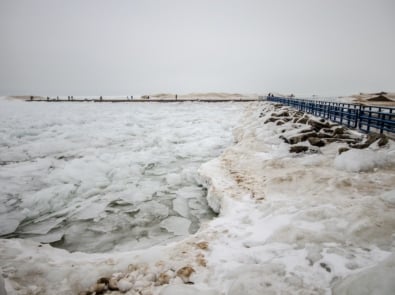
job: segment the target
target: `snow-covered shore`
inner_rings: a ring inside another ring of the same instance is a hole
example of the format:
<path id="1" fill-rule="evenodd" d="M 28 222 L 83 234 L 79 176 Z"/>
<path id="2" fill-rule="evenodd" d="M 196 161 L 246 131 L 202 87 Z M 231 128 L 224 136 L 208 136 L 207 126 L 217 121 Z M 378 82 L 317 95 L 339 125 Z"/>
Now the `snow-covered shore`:
<path id="1" fill-rule="evenodd" d="M 300 143 L 308 148 L 306 152 L 295 154 L 289 152 L 290 145 L 281 138 L 296 136 L 307 124 L 284 120 L 282 124 L 268 120 L 273 114 L 291 110 L 265 102 L 256 102 L 248 105 L 239 127 L 234 131 L 235 143 L 220 156 L 201 166 L 200 170 L 201 180 L 208 188 L 208 203 L 220 216 L 202 225 L 197 233 L 177 242 L 137 251 L 102 254 L 71 253 L 27 240 L 0 240 L 0 261 L 8 294 L 91 294 L 88 290 L 108 288 L 108 283 L 96 282 L 100 278 L 114 279 L 127 294 L 299 294 L 394 294 L 395 286 L 395 144 L 392 140 L 380 147 L 376 141 L 366 149 L 351 149 L 339 155 L 339 148 L 348 146 L 346 142 L 334 142 L 318 148 L 307 142 Z M 120 294 L 119 290 L 113 291 L 107 289 L 107 293 Z M 356 131 L 353 136 L 363 138 Z"/>

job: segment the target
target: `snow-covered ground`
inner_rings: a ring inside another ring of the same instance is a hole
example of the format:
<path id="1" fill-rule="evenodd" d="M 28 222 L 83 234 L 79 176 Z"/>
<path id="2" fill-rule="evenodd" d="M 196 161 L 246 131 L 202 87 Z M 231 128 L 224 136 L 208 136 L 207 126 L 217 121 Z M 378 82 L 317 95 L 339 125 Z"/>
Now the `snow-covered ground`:
<path id="1" fill-rule="evenodd" d="M 380 147 L 376 142 L 366 149 L 352 149 L 339 154 L 339 148 L 347 147 L 346 143 L 331 143 L 319 148 L 303 142 L 308 149 L 306 153 L 289 153 L 289 146 L 281 137 L 292 136 L 306 128 L 304 124 L 290 121 L 280 124 L 267 121 L 274 114 L 284 110 L 264 101 L 249 104 L 239 125 L 234 131 L 235 145 L 223 139 L 216 150 L 219 154 L 225 143 L 230 145 L 220 156 L 205 163 L 199 168 L 200 180 L 208 189 L 207 201 L 213 210 L 219 213 L 218 217 L 202 224 L 198 231 L 178 241 L 131 251 L 126 250 L 100 254 L 72 253 L 27 239 L 0 239 L 0 261 L 8 294 L 76 294 L 84 291 L 106 289 L 115 283 L 116 288 L 128 294 L 232 294 L 395 294 L 395 144 L 392 140 Z M 88 154 L 101 155 L 100 147 L 105 146 L 107 153 L 117 154 L 121 144 L 110 147 L 108 141 L 122 141 L 126 135 L 126 128 L 106 130 L 105 126 L 95 124 L 104 143 L 78 148 Z M 91 143 L 96 138 L 83 131 L 83 124 L 74 124 L 73 132 L 67 133 L 71 136 L 53 147 L 49 142 L 51 131 L 43 142 L 51 152 L 45 151 L 45 155 L 66 154 L 69 149 L 58 151 L 77 134 L 82 131 Z M 16 121 L 31 119 L 25 105 L 19 101 L 18 113 L 9 116 L 7 124 L 14 126 Z M 125 125 L 125 116 L 106 115 L 104 105 L 97 117 L 120 122 L 114 126 Z M 78 166 L 57 176 L 66 178 L 66 183 L 73 177 L 83 177 L 82 168 Z M 182 107 L 200 106 L 190 116 L 198 116 L 201 111 L 205 118 L 211 107 L 200 104 L 190 104 Z M 221 108 L 230 108 L 228 114 L 236 116 L 241 105 L 223 104 Z M 18 190 L 32 180 L 25 176 L 12 188 Z M 40 147 L 31 148 L 37 162 L 41 160 Z M 122 158 L 108 165 L 117 167 L 123 163 Z M 28 160 L 22 157 L 19 162 L 1 166 L 19 165 Z M 88 109 L 80 110 L 81 105 L 74 108 L 74 112 L 86 113 Z M 181 140 L 186 134 L 174 134 L 174 140 Z M 62 121 L 61 111 L 64 106 L 59 106 L 57 120 Z M 20 173 L 32 174 L 32 170 L 26 167 Z M 226 119 L 217 114 L 216 119 L 224 124 Z M 122 179 L 130 177 L 124 172 L 118 177 Z M 123 105 L 115 109 L 125 114 Z M 152 110 L 151 116 L 163 116 Z M 183 228 L 181 223 L 175 222 L 177 229 Z M 104 291 L 118 295 L 121 291 Z M 110 137 L 106 142 L 106 134 L 120 136 Z M 212 121 L 207 121 L 207 128 L 211 128 Z M 362 137 L 356 131 L 351 136 Z M 65 115 L 63 122 L 67 122 L 69 115 Z M 195 147 L 202 153 L 200 144 Z M 180 184 L 188 178 L 181 178 Z M 93 206 L 93 213 L 99 207 Z M 111 216 L 117 212 L 107 212 Z M 231 128 L 233 120 L 227 126 Z M 87 104 L 92 109 L 97 107 Z"/>

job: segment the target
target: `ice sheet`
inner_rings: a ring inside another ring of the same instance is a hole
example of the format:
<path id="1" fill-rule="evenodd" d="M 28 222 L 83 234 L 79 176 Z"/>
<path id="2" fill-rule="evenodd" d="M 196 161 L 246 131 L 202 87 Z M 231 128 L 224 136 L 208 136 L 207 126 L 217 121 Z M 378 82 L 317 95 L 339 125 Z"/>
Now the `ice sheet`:
<path id="1" fill-rule="evenodd" d="M 1 217 L 0 235 L 10 237 L 34 238 L 35 240 L 57 242 L 53 244 L 74 251 L 107 251 L 118 246 L 117 241 L 125 247 L 128 240 L 133 248 L 141 241 L 146 247 L 151 238 L 153 244 L 157 244 L 161 236 L 160 222 L 172 215 L 190 218 L 192 232 L 198 229 L 201 218 L 206 219 L 210 214 L 204 195 L 204 190 L 198 183 L 197 170 L 200 164 L 219 155 L 222 150 L 232 142 L 231 128 L 236 124 L 243 106 L 234 104 L 177 103 L 163 104 L 159 103 L 109 104 L 82 103 L 78 104 L 32 103 L 15 100 L 0 99 L 0 159 Z M 193 214 L 189 214 L 189 203 L 178 199 L 181 191 L 183 199 L 195 199 L 194 205 L 199 204 L 199 209 L 192 209 Z M 164 242 L 169 240 L 169 233 L 162 233 Z M 177 236 L 182 232 L 188 235 L 188 231 L 177 231 Z M 91 243 L 88 239 L 95 239 L 97 243 Z"/>

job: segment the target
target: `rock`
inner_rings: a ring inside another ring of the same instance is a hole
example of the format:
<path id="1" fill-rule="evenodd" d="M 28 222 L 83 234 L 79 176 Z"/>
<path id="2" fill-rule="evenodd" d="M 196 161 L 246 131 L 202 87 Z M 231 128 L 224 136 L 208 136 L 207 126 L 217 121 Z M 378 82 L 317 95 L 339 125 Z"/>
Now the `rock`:
<path id="1" fill-rule="evenodd" d="M 97 280 L 97 284 L 104 284 L 108 285 L 109 283 L 109 279 L 105 277 L 103 277 Z"/>
<path id="2" fill-rule="evenodd" d="M 117 285 L 118 289 L 122 292 L 125 292 L 129 290 L 133 287 L 133 284 L 126 279 L 120 279 L 122 280 L 118 281 Z"/>
<path id="3" fill-rule="evenodd" d="M 376 133 L 369 133 L 367 136 L 366 141 L 364 143 L 358 144 L 350 145 L 352 148 L 363 149 L 368 147 L 373 143 L 379 139 L 382 136 Z"/>
<path id="4" fill-rule="evenodd" d="M 273 113 L 273 116 L 276 117 L 289 117 L 289 113 L 286 111 L 282 111 L 284 112 L 277 113 Z"/>
<path id="5" fill-rule="evenodd" d="M 347 151 L 350 150 L 349 148 L 345 147 L 340 147 L 338 150 L 339 155 L 342 154 L 342 153 Z"/>
<path id="6" fill-rule="evenodd" d="M 285 143 L 289 144 L 290 143 L 288 139 L 282 135 L 278 137 L 283 140 Z"/>
<path id="7" fill-rule="evenodd" d="M 323 133 L 322 130 L 318 133 L 317 132 L 317 137 L 322 139 L 333 138 L 331 134 Z"/>
<path id="8" fill-rule="evenodd" d="M 331 136 L 334 132 L 334 130 L 330 128 L 324 128 L 320 131 L 331 134 Z"/>
<path id="9" fill-rule="evenodd" d="M 345 130 L 346 129 L 342 127 L 338 127 L 333 130 L 333 135 L 335 135 L 340 134 L 340 135 L 344 134 Z"/>
<path id="10" fill-rule="evenodd" d="M 381 135 L 381 137 L 378 142 L 378 146 L 381 147 L 386 145 L 389 141 L 387 136 L 383 135 Z"/>
<path id="11" fill-rule="evenodd" d="M 304 129 L 299 132 L 300 133 L 309 133 L 314 131 L 310 128 L 306 129 Z"/>
<path id="12" fill-rule="evenodd" d="M 318 131 L 324 128 L 326 128 L 330 127 L 330 124 L 327 122 L 323 123 L 325 122 L 322 122 L 318 121 L 311 119 L 307 122 L 310 126 L 312 126 L 315 131 Z"/>
<path id="13" fill-rule="evenodd" d="M 263 123 L 266 124 L 270 122 L 275 122 L 279 120 L 279 118 L 271 117 L 269 118 Z"/>
<path id="14" fill-rule="evenodd" d="M 328 143 L 338 142 L 343 143 L 347 143 L 351 146 L 352 144 L 356 144 L 358 141 L 357 139 L 347 138 L 341 138 L 334 137 L 330 138 L 325 138 L 325 141 Z"/>
<path id="15" fill-rule="evenodd" d="M 309 137 L 308 140 L 309 143 L 314 146 L 321 147 L 325 146 L 326 143 L 321 139 L 317 137 Z"/>
<path id="16" fill-rule="evenodd" d="M 306 124 L 310 118 L 310 117 L 306 115 L 296 121 L 298 123 L 302 124 Z"/>
<path id="17" fill-rule="evenodd" d="M 184 282 L 185 283 L 189 283 L 190 281 L 190 277 L 193 272 L 195 272 L 195 271 L 192 267 L 188 266 L 182 268 L 177 271 L 177 276 L 179 276 Z"/>
<path id="18" fill-rule="evenodd" d="M 317 135 L 317 133 L 315 132 L 309 132 L 311 133 L 306 133 L 300 134 L 296 136 L 294 136 L 288 139 L 289 143 L 291 144 L 295 144 L 300 142 L 305 141 L 310 137 L 316 137 Z"/>
<path id="19" fill-rule="evenodd" d="M 280 120 L 276 122 L 276 125 L 279 126 L 284 124 L 285 122 L 281 120 Z"/>
<path id="20" fill-rule="evenodd" d="M 305 152 L 309 149 L 308 148 L 307 146 L 291 146 L 289 152 L 292 153 L 298 153 Z"/>

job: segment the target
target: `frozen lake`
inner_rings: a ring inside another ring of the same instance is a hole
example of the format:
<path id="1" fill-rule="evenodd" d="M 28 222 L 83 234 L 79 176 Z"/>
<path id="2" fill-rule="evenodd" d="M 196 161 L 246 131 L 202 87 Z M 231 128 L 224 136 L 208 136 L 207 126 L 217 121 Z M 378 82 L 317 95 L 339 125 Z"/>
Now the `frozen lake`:
<path id="1" fill-rule="evenodd" d="M 13 100 L 0 99 L 0 234 L 1 238 L 14 237 L 28 238 L 72 251 L 94 252 L 117 251 L 143 248 L 177 239 L 197 231 L 201 223 L 212 218 L 213 214 L 207 204 L 205 191 L 200 184 L 197 171 L 201 164 L 217 156 L 228 146 L 232 144 L 232 130 L 236 125 L 244 107 L 244 103 L 173 103 L 169 104 L 155 103 L 111 104 L 80 103 L 76 104 L 30 103 Z"/>

